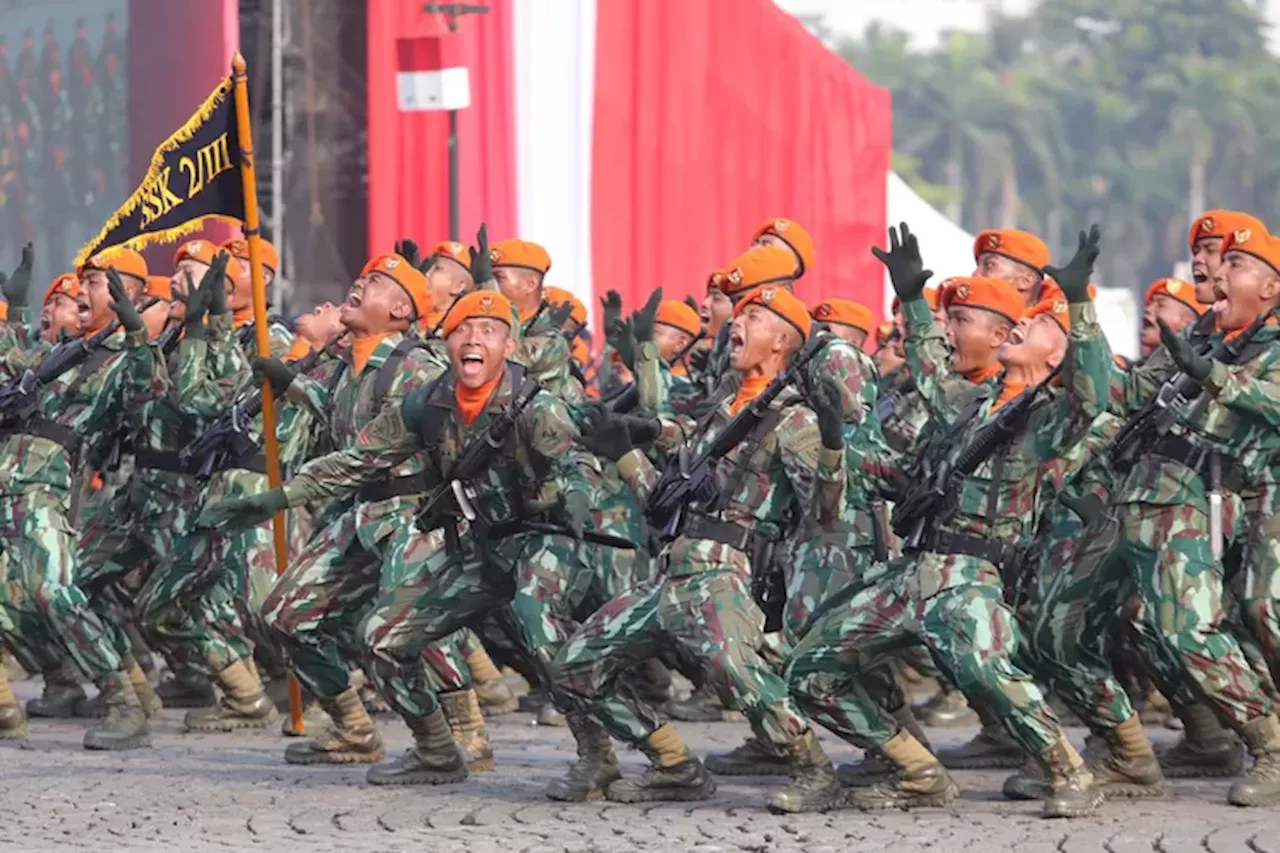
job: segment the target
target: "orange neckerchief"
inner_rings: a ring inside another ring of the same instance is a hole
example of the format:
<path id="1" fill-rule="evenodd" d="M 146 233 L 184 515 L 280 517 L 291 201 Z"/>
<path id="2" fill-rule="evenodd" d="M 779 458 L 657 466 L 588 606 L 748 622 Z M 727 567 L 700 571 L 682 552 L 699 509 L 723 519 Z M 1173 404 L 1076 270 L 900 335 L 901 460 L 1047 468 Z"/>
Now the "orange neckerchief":
<path id="1" fill-rule="evenodd" d="M 252 305 L 242 309 L 238 309 L 232 312 L 232 320 L 233 328 L 237 329 L 254 322 L 254 314 Z"/>
<path id="2" fill-rule="evenodd" d="M 283 360 L 287 362 L 301 359 L 308 355 L 312 352 L 313 348 L 309 342 L 300 337 L 296 337 L 289 351 L 285 355 Z"/>
<path id="3" fill-rule="evenodd" d="M 1229 341 L 1238 337 L 1246 331 L 1250 327 L 1246 326 L 1226 333 L 1225 340 Z M 1267 321 L 1266 325 L 1272 325 L 1279 322 L 1273 314 Z"/>
<path id="4" fill-rule="evenodd" d="M 358 337 L 354 339 L 351 350 L 355 375 L 360 375 L 363 371 L 375 349 L 386 338 L 386 334 L 366 337 Z"/>
<path id="5" fill-rule="evenodd" d="M 964 374 L 964 378 L 974 384 L 982 384 L 998 376 L 1002 369 L 1000 364 L 997 361 L 995 364 L 972 371 L 968 373 Z"/>
<path id="6" fill-rule="evenodd" d="M 730 404 L 730 414 L 735 415 L 746 405 L 758 397 L 769 383 L 771 377 L 761 376 L 745 376 L 733 400 Z"/>
<path id="7" fill-rule="evenodd" d="M 521 310 L 519 313 L 519 319 L 522 324 L 526 322 L 534 316 L 538 312 L 541 307 L 541 302 L 535 304 L 527 310 Z"/>
<path id="8" fill-rule="evenodd" d="M 455 383 L 455 398 L 457 405 L 457 410 L 467 425 L 473 424 L 485 407 L 503 377 L 501 373 L 493 379 L 474 390 L 459 383 Z"/>
<path id="9" fill-rule="evenodd" d="M 670 371 L 672 376 L 677 377 L 688 377 L 688 371 L 686 366 L 681 360 L 672 365 Z"/>
<path id="10" fill-rule="evenodd" d="M 1007 380 L 1002 385 L 998 396 L 993 400 L 987 414 L 993 414 L 1006 403 L 1016 398 L 1024 392 L 1028 387 L 1026 383 Z"/>
<path id="11" fill-rule="evenodd" d="M 94 329 L 87 330 L 82 333 L 82 337 L 86 339 L 90 338 L 102 331 L 110 325 L 111 319 L 102 324 L 93 328 Z"/>

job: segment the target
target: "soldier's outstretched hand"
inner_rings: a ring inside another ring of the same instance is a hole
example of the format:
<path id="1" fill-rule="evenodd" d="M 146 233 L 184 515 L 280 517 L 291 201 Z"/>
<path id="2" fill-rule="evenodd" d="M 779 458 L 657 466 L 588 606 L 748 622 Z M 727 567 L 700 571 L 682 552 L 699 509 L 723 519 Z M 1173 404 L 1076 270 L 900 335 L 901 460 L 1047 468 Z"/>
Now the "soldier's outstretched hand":
<path id="1" fill-rule="evenodd" d="M 651 295 L 642 309 L 632 314 L 632 326 L 636 341 L 642 343 L 652 340 L 656 321 L 656 314 L 662 298 L 662 288 L 657 288 Z"/>
<path id="2" fill-rule="evenodd" d="M 253 527 L 271 518 L 289 507 L 283 489 L 274 489 L 266 492 L 239 498 L 226 498 L 213 502 L 205 507 L 197 521 L 198 526 L 204 528 L 234 531 Z"/>
<path id="3" fill-rule="evenodd" d="M 0 290 L 11 307 L 18 309 L 27 307 L 34 259 L 33 244 L 28 241 L 22 249 L 20 262 L 11 275 L 7 276 L 0 272 Z"/>
<path id="4" fill-rule="evenodd" d="M 908 225 L 904 222 L 897 229 L 889 227 L 889 247 L 888 252 L 875 245 L 870 250 L 888 269 L 893 287 L 900 300 L 904 303 L 920 298 L 927 282 L 933 274 L 931 270 L 924 270 L 917 237 L 910 232 Z"/>
<path id="5" fill-rule="evenodd" d="M 603 410 L 598 416 L 593 418 L 591 428 L 580 437 L 580 443 L 591 453 L 616 462 L 634 448 L 627 422 L 620 416 Z"/>
<path id="6" fill-rule="evenodd" d="M 493 280 L 494 276 L 487 233 L 487 223 L 482 223 L 479 227 L 477 233 L 477 245 L 471 247 L 472 255 L 470 271 L 476 286 L 480 287 L 486 282 Z"/>
<path id="7" fill-rule="evenodd" d="M 109 293 L 112 299 L 110 306 L 117 316 L 122 327 L 128 332 L 136 332 L 145 329 L 141 316 L 129 298 L 119 274 L 115 268 L 111 267 L 107 270 L 108 286 Z"/>
<path id="8" fill-rule="evenodd" d="M 1076 253 L 1064 267 L 1045 266 L 1042 271 L 1044 275 L 1053 277 L 1070 303 L 1084 303 L 1092 300 L 1087 290 L 1094 266 L 1100 251 L 1100 228 L 1095 223 L 1087 234 L 1083 231 L 1079 232 L 1078 247 Z"/>

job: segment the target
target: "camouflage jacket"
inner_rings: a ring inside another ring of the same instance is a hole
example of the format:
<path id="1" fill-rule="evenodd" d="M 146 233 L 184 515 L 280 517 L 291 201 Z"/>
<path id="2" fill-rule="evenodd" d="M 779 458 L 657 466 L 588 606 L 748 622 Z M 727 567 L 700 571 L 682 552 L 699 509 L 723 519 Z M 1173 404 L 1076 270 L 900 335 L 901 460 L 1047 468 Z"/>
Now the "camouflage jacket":
<path id="1" fill-rule="evenodd" d="M 386 407 L 345 448 L 306 463 L 285 488 L 291 507 L 348 493 L 382 478 L 406 460 L 428 449 L 419 430 L 430 406 L 439 404 L 448 410 L 425 460 L 428 477 L 436 484 L 443 483 L 461 451 L 507 408 L 515 393 L 513 370 L 508 369 L 484 410 L 471 425 L 466 424 L 454 409 L 454 383 L 447 373 L 436 383 L 408 394 L 401 405 Z M 590 501 L 593 495 L 590 479 L 602 476 L 598 460 L 577 446 L 579 434 L 565 403 L 541 389 L 519 416 L 505 448 L 495 453 L 485 474 L 473 483 L 476 509 L 493 524 L 555 511 L 561 498 L 569 492 L 580 492 Z"/>
<path id="2" fill-rule="evenodd" d="M 545 300 L 537 313 L 522 322 L 516 351 L 511 360 L 526 368 L 530 377 L 537 381 L 552 394 L 571 406 L 581 405 L 586 399 L 584 386 L 576 376 L 571 365 L 571 348 L 568 340 L 561 329 L 552 328 L 545 321 L 545 315 L 550 306 Z"/>
<path id="3" fill-rule="evenodd" d="M 136 412 L 135 449 L 162 452 L 179 451 L 198 436 L 201 430 L 219 416 L 235 391 L 240 378 L 225 371 L 210 371 L 204 366 L 209 355 L 209 339 L 225 339 L 230 332 L 230 315 L 216 315 L 209 318 L 209 338 L 196 338 L 184 337 L 167 361 L 168 386 L 165 395 L 140 401 L 130 410 Z"/>
<path id="4" fill-rule="evenodd" d="M 294 336 L 285 323 L 277 317 L 271 316 L 268 320 L 269 352 L 273 358 L 284 358 L 293 345 Z M 251 312 L 246 317 L 242 315 L 238 321 L 234 319 L 232 334 L 246 359 L 251 359 L 257 355 L 256 328 Z"/>
<path id="5" fill-rule="evenodd" d="M 80 454 L 91 454 L 121 429 L 129 406 L 143 399 L 165 394 L 167 375 L 157 348 L 148 346 L 146 332 L 127 333 L 118 329 L 102 346 L 102 354 L 63 374 L 46 387 L 37 402 L 36 417 L 75 433 L 81 443 Z M 62 445 L 47 438 L 28 434 L 20 427 L 0 438 L 0 494 L 16 494 L 35 488 L 48 487 L 70 494 L 79 464 Z M 0 370 L 6 378 L 14 378 L 39 365 L 53 347 L 43 344 L 27 346 L 28 326 L 25 317 L 14 323 L 13 317 L 0 331 Z"/>
<path id="6" fill-rule="evenodd" d="M 881 429 L 886 445 L 896 453 L 909 453 L 929 422 L 930 412 L 922 396 L 916 392 L 915 382 L 907 367 L 903 366 L 882 378 L 878 391 L 877 407 Z"/>
<path id="7" fill-rule="evenodd" d="M 805 518 L 816 517 L 820 524 L 830 524 L 838 514 L 844 499 L 845 477 L 842 453 L 823 449 L 815 415 L 797 392 L 783 392 L 770 407 L 776 414 L 776 424 L 762 437 L 750 436 L 717 462 L 714 474 L 717 497 L 709 504 L 692 507 L 693 512 L 744 527 L 764 539 L 781 543 Z M 747 570 L 746 554 L 719 542 L 678 535 L 668 548 L 669 574 L 678 575 L 730 568 Z M 618 461 L 619 471 L 644 502 L 661 475 L 644 454 L 634 450 Z M 699 455 L 732 419 L 727 401 L 715 411 L 689 451 Z M 754 448 L 749 458 L 742 457 Z"/>

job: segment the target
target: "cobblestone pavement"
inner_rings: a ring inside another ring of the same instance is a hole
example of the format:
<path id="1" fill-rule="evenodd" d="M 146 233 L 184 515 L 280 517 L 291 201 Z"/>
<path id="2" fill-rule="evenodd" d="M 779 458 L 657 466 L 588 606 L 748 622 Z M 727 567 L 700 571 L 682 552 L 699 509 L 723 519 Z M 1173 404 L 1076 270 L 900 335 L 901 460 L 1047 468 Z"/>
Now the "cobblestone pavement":
<path id="1" fill-rule="evenodd" d="M 552 804 L 541 795 L 546 782 L 564 770 L 573 753 L 567 730 L 535 727 L 522 713 L 501 718 L 490 724 L 500 769 L 448 788 L 372 788 L 363 782 L 364 769 L 288 767 L 280 758 L 286 739 L 273 732 L 232 735 L 183 734 L 180 711 L 167 711 L 155 727 L 155 749 L 120 754 L 92 753 L 80 749 L 82 721 L 36 722 L 28 742 L 0 744 L 0 851 L 92 850 L 185 853 L 224 850 L 319 851 L 565 853 L 609 853 L 613 851 L 804 852 L 1019 851 L 1023 853 L 1190 853 L 1280 853 L 1280 809 L 1241 810 L 1223 804 L 1226 782 L 1176 782 L 1167 799 L 1108 803 L 1096 818 L 1068 822 L 1039 820 L 1037 803 L 1007 803 L 998 794 L 1004 771 L 957 773 L 964 795 L 953 809 L 864 815 L 853 811 L 779 818 L 760 807 L 769 779 L 722 780 L 715 798 L 705 803 L 641 806 Z M 691 747 L 700 753 L 736 746 L 746 729 L 745 723 L 680 724 Z M 408 731 L 397 721 L 381 718 L 392 755 L 408 745 Z M 973 734 L 974 729 L 931 730 L 936 745 L 957 743 Z M 637 773 L 644 762 L 637 752 L 623 752 L 624 773 Z M 837 762 L 856 757 L 856 751 L 826 738 Z M 15 684 L 23 699 L 37 694 L 38 681 Z M 1172 741 L 1174 733 L 1153 728 L 1153 738 Z M 1084 731 L 1072 730 L 1078 744 Z"/>

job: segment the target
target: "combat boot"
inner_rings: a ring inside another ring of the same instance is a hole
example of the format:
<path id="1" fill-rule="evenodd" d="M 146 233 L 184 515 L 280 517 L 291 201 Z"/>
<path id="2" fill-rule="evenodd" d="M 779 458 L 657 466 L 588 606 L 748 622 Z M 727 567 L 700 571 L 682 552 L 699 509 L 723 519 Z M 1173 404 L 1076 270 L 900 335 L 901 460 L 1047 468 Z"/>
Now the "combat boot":
<path id="1" fill-rule="evenodd" d="M 782 776 L 789 775 L 791 771 L 791 762 L 787 754 L 775 750 L 772 746 L 761 741 L 753 735 L 748 737 L 741 745 L 728 752 L 708 754 L 704 760 L 705 768 L 714 774 L 728 776 Z"/>
<path id="2" fill-rule="evenodd" d="M 444 714 L 438 708 L 433 714 L 418 718 L 406 718 L 406 722 L 414 737 L 414 744 L 397 760 L 370 768 L 366 776 L 368 783 L 378 785 L 448 784 L 465 781 L 469 775 L 466 758 L 455 742 Z"/>
<path id="3" fill-rule="evenodd" d="M 175 674 L 172 678 L 162 680 L 156 688 L 156 692 L 165 707 L 174 709 L 181 708 L 205 708 L 217 703 L 217 697 L 211 681 L 202 675 L 190 670 Z"/>
<path id="4" fill-rule="evenodd" d="M 83 742 L 84 748 L 94 750 L 121 750 L 150 747 L 151 741 L 147 719 L 128 674 L 123 672 L 113 672 L 102 678 L 98 685 L 107 710 L 105 720 L 86 731 Z"/>
<path id="5" fill-rule="evenodd" d="M 28 716 L 39 718 L 74 718 L 77 704 L 85 700 L 86 696 L 73 666 L 68 662 L 57 668 L 43 674 L 44 684 L 41 696 L 28 701 L 26 707 Z"/>
<path id="6" fill-rule="evenodd" d="M 725 709 L 717 693 L 706 684 L 696 689 L 687 699 L 670 701 L 665 707 L 665 711 L 672 719 L 687 722 L 719 722 L 725 720 Z"/>
<path id="7" fill-rule="evenodd" d="M 282 735 L 289 737 L 316 736 L 322 731 L 332 725 L 332 720 L 319 702 L 313 700 L 304 706 L 301 728 L 294 729 L 291 713 L 282 715 L 281 730 Z"/>
<path id="8" fill-rule="evenodd" d="M 558 727 L 563 727 L 567 725 L 566 717 L 559 710 L 555 708 L 554 704 L 549 701 L 538 707 L 535 716 L 535 722 L 537 726 Z"/>
<path id="9" fill-rule="evenodd" d="M 895 808 L 906 810 L 914 808 L 946 806 L 958 797 L 958 787 L 945 768 L 921 743 L 905 731 L 900 731 L 881 747 L 881 753 L 895 766 L 895 773 L 890 778 L 866 787 L 851 790 L 848 795 L 850 805 L 865 810 Z"/>
<path id="10" fill-rule="evenodd" d="M 843 803 L 844 791 L 835 774 L 832 763 L 820 745 L 812 729 L 790 745 L 785 753 L 791 770 L 792 780 L 788 786 L 770 792 L 766 799 L 767 809 L 778 814 L 810 812 L 824 812 Z"/>
<path id="11" fill-rule="evenodd" d="M 146 717 L 150 719 L 158 715 L 163 708 L 162 701 L 153 688 L 143 667 L 135 659 L 127 662 L 126 671 Z"/>
<path id="12" fill-rule="evenodd" d="M 26 716 L 11 689 L 7 669 L 3 661 L 0 661 L 0 740 L 19 739 L 25 738 L 28 733 Z"/>
<path id="13" fill-rule="evenodd" d="M 1236 776 L 1243 771 L 1243 756 L 1239 741 L 1234 732 L 1222 726 L 1210 708 L 1201 702 L 1191 705 L 1174 707 L 1174 714 L 1184 725 L 1184 734 L 1178 743 L 1159 752 L 1158 759 L 1166 778 L 1210 778 Z"/>
<path id="14" fill-rule="evenodd" d="M 499 716 L 515 712 L 519 706 L 519 701 L 505 681 L 484 647 L 481 645 L 464 656 L 472 675 L 474 690 L 483 713 L 487 716 Z"/>
<path id="15" fill-rule="evenodd" d="M 183 722 L 189 730 L 230 732 L 241 729 L 256 729 L 265 728 L 275 723 L 278 717 L 275 705 L 266 695 L 254 669 L 250 668 L 245 661 L 238 660 L 219 672 L 216 677 L 224 695 L 218 704 L 208 708 L 188 710 Z"/>
<path id="16" fill-rule="evenodd" d="M 1060 734 L 1057 742 L 1037 758 L 1048 779 L 1049 790 L 1045 798 L 1041 816 L 1047 818 L 1069 818 L 1086 816 L 1096 811 L 1103 801 L 1104 795 L 1080 756 L 1064 735 Z"/>
<path id="17" fill-rule="evenodd" d="M 439 694 L 439 702 L 455 741 L 466 758 L 470 772 L 488 772 L 495 770 L 495 762 L 484 718 L 481 713 L 477 696 L 473 689 Z"/>
<path id="18" fill-rule="evenodd" d="M 1024 754 L 999 724 L 988 724 L 972 739 L 959 747 L 938 751 L 938 758 L 947 769 L 1019 768 L 1025 760 Z"/>
<path id="19" fill-rule="evenodd" d="M 1036 759 L 1028 759 L 1022 768 L 1014 774 L 1006 778 L 1002 787 L 1002 794 L 1006 799 L 1015 800 L 1042 800 L 1050 794 L 1050 787 L 1049 778 L 1041 763 Z"/>
<path id="20" fill-rule="evenodd" d="M 549 799 L 564 802 L 588 802 L 602 799 L 611 784 L 622 777 L 610 737 L 598 723 L 591 719 L 577 714 L 568 714 L 566 720 L 576 740 L 578 760 L 572 764 L 565 778 L 553 780 L 549 783 L 545 793 Z"/>
<path id="21" fill-rule="evenodd" d="M 864 758 L 855 764 L 841 765 L 836 772 L 841 784 L 847 787 L 856 787 L 868 785 L 892 775 L 897 768 L 876 751 L 868 749 L 864 751 Z M 917 720 L 911 707 L 905 704 L 891 713 L 901 730 L 904 730 L 922 744 L 926 750 L 932 752 L 932 747 L 920 724 Z"/>
<path id="22" fill-rule="evenodd" d="M 318 700 L 319 705 L 331 720 L 330 724 L 312 728 L 308 722 L 306 729 L 313 739 L 300 743 L 287 745 L 284 755 L 286 763 L 303 765 L 324 764 L 377 763 L 385 756 L 383 743 L 374 724 L 363 705 L 355 688 L 349 688 L 335 698 Z"/>
<path id="23" fill-rule="evenodd" d="M 1273 714 L 1247 722 L 1241 732 L 1246 745 L 1254 757 L 1254 764 L 1245 776 L 1234 782 L 1228 791 L 1227 799 L 1230 804 L 1241 806 L 1268 806 L 1280 803 L 1280 723 Z"/>
<path id="24" fill-rule="evenodd" d="M 970 724 L 973 720 L 974 714 L 965 697 L 959 690 L 948 685 L 943 685 L 937 694 L 919 705 L 912 708 L 914 714 L 925 726 L 939 728 L 957 727 Z"/>
<path id="25" fill-rule="evenodd" d="M 651 766 L 636 780 L 619 779 L 609 786 L 605 795 L 610 801 L 628 803 L 660 801 L 695 801 L 709 799 L 716 790 L 715 781 L 700 762 L 690 753 L 679 734 L 669 722 L 652 732 L 638 747 L 650 758 Z"/>
<path id="26" fill-rule="evenodd" d="M 1139 717 L 1135 714 L 1116 727 L 1101 733 L 1106 745 L 1105 753 L 1099 761 L 1089 764 L 1095 783 L 1105 797 L 1153 797 L 1165 794 L 1165 780 L 1151 745 L 1145 734 Z"/>

